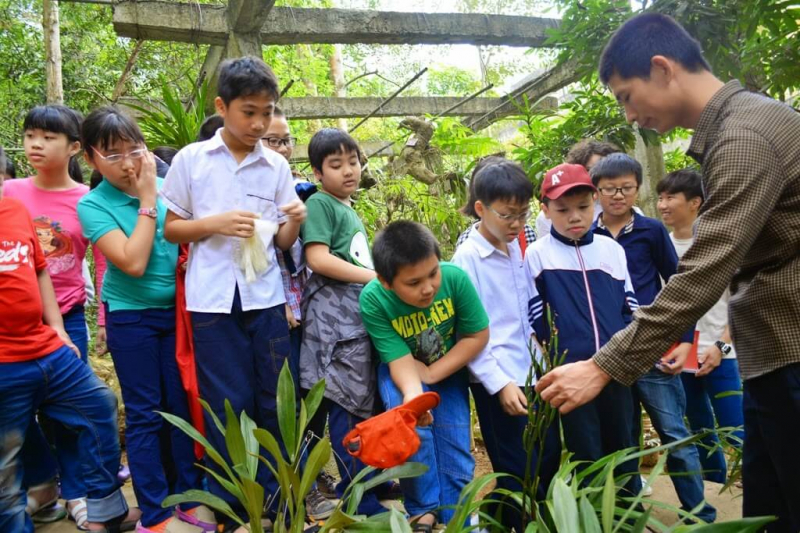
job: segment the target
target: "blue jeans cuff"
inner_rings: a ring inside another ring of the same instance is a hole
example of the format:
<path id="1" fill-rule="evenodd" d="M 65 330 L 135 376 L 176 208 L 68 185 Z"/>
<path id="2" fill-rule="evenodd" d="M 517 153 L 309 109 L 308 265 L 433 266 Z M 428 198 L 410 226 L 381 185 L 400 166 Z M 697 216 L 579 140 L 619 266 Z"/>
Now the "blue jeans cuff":
<path id="1" fill-rule="evenodd" d="M 104 523 L 120 516 L 128 512 L 128 505 L 125 498 L 120 489 L 117 489 L 107 496 L 99 499 L 87 498 L 87 514 L 89 522 L 95 522 Z"/>

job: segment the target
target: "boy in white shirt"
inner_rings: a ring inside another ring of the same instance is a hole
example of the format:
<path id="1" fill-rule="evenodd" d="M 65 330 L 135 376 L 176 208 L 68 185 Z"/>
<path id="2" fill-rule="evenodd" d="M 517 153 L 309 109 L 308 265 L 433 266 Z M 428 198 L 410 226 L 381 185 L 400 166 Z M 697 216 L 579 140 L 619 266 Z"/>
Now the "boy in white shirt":
<path id="1" fill-rule="evenodd" d="M 527 401 L 524 390 L 531 363 L 530 343 L 533 331 L 528 318 L 528 303 L 532 296 L 524 267 L 523 255 L 517 237 L 530 215 L 530 204 L 533 194 L 533 186 L 520 165 L 500 158 L 476 172 L 468 204 L 481 220 L 471 229 L 466 240 L 457 248 L 452 261 L 469 275 L 489 316 L 490 342 L 468 365 L 471 375 L 471 388 L 484 440 L 494 471 L 514 475 L 497 479 L 497 488 L 518 491 L 522 489 L 517 479 L 525 477 L 526 453 L 523 447 L 523 435 L 527 420 Z M 540 497 L 544 497 L 551 480 L 559 466 L 560 446 L 558 428 L 555 423 L 547 433 L 544 454 L 540 457 L 534 456 L 530 466 L 532 475 L 541 461 Z M 504 526 L 520 531 L 524 529 L 520 510 L 511 505 L 504 505 L 501 521 Z"/>
<path id="2" fill-rule="evenodd" d="M 741 394 L 723 394 L 733 391 L 738 393 L 742 387 L 736 355 L 732 345 L 728 324 L 728 303 L 731 293 L 727 288 L 721 299 L 697 322 L 699 371 L 693 372 L 683 372 L 681 376 L 687 400 L 686 415 L 691 430 L 697 432 L 715 428 L 715 421 L 721 427 L 742 427 L 744 423 L 743 416 L 743 398 Z M 665 224 L 672 227 L 671 238 L 680 259 L 693 243 L 693 226 L 704 199 L 701 174 L 689 168 L 667 174 L 657 185 L 659 211 Z M 699 449 L 704 479 L 725 484 L 727 470 L 725 457 L 722 449 L 718 447 L 718 437 L 712 433 L 702 440 L 709 447 Z M 744 434 L 741 430 L 733 434 L 739 439 L 730 439 L 730 445 L 741 447 Z"/>
<path id="3" fill-rule="evenodd" d="M 296 240 L 306 213 L 305 205 L 296 197 L 290 167 L 282 156 L 264 147 L 260 141 L 269 128 L 278 95 L 278 81 L 272 71 L 261 59 L 245 57 L 226 61 L 220 68 L 216 109 L 225 124 L 211 139 L 189 145 L 176 154 L 160 194 L 169 209 L 164 232 L 169 241 L 179 243 L 192 242 L 186 278 L 187 309 L 191 312 L 199 393 L 219 416 L 224 416 L 224 399 L 230 400 L 234 413 L 246 412 L 259 426 L 278 436 L 276 398 L 278 375 L 290 353 L 289 330 L 284 307 L 286 302 L 281 276 L 275 257 L 275 246 L 283 250 L 289 249 Z M 234 497 L 209 477 L 209 490 L 229 503 L 243 519 L 246 514 Z M 278 493 L 277 482 L 265 466 L 261 465 L 256 479 L 268 495 Z M 216 430 L 214 422 L 206 415 L 207 438 L 219 452 L 226 450 L 224 436 Z M 254 261 L 248 266 L 246 249 L 251 244 L 262 250 L 264 261 Z"/>

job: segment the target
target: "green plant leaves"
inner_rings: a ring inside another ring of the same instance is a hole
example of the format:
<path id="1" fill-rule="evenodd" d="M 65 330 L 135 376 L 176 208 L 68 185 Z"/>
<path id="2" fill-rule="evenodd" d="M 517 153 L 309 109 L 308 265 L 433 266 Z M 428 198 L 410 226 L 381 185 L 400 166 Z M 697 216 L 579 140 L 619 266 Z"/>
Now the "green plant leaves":
<path id="1" fill-rule="evenodd" d="M 218 511 L 224 514 L 239 524 L 244 525 L 241 520 L 227 503 L 223 499 L 208 492 L 199 490 L 189 490 L 181 494 L 171 495 L 162 502 L 162 508 L 173 507 L 183 503 L 200 503 Z"/>
<path id="2" fill-rule="evenodd" d="M 285 360 L 278 379 L 277 407 L 278 423 L 284 446 L 291 462 L 295 460 L 297 452 L 297 424 L 296 409 L 295 386 L 287 360 Z"/>

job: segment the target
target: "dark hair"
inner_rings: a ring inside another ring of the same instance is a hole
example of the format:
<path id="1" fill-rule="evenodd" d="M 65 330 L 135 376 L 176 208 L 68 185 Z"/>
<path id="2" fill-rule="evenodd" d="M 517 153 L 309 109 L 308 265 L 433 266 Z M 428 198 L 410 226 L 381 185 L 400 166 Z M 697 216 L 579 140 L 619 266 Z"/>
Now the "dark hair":
<path id="1" fill-rule="evenodd" d="M 667 193 L 672 194 L 683 193 L 687 200 L 691 200 L 695 198 L 700 198 L 702 206 L 704 199 L 704 194 L 702 184 L 702 178 L 700 173 L 693 169 L 689 168 L 671 172 L 659 181 L 656 187 L 657 194 Z"/>
<path id="2" fill-rule="evenodd" d="M 274 108 L 273 113 L 273 117 L 282 117 L 286 118 L 286 114 L 284 112 L 280 107 L 276 105 Z"/>
<path id="3" fill-rule="evenodd" d="M 217 84 L 218 94 L 225 104 L 229 105 L 234 99 L 259 94 L 265 94 L 271 97 L 276 101 L 279 99 L 278 80 L 271 69 L 262 59 L 253 57 L 241 57 L 224 61 L 221 65 Z"/>
<path id="4" fill-rule="evenodd" d="M 35 107 L 28 112 L 23 123 L 23 131 L 39 129 L 65 135 L 70 143 L 81 141 L 81 125 L 83 121 L 82 115 L 76 111 L 66 106 L 53 104 Z M 82 170 L 77 159 L 77 154 L 69 159 L 68 172 L 72 180 L 83 184 Z"/>
<path id="5" fill-rule="evenodd" d="M 160 146 L 153 149 L 152 153 L 160 159 L 166 164 L 171 166 L 173 158 L 179 152 L 176 148 L 168 146 Z"/>
<path id="6" fill-rule="evenodd" d="M 578 164 L 583 166 L 588 169 L 588 164 L 593 155 L 598 155 L 604 157 L 614 153 L 623 152 L 620 148 L 613 144 L 608 142 L 599 141 L 592 139 L 583 139 L 571 147 L 564 162 L 572 164 Z"/>
<path id="7" fill-rule="evenodd" d="M 224 127 L 224 120 L 219 114 L 214 114 L 207 117 L 203 122 L 197 136 L 197 141 L 199 142 L 207 140 L 213 137 L 218 129 Z"/>
<path id="8" fill-rule="evenodd" d="M 522 168 L 518 163 L 502 159 L 484 166 L 475 174 L 470 187 L 470 196 L 467 205 L 471 207 L 471 211 L 475 212 L 474 205 L 479 199 L 485 206 L 499 200 L 511 201 L 525 204 L 529 203 L 534 193 L 533 185 Z"/>
<path id="9" fill-rule="evenodd" d="M 637 78 L 649 79 L 651 70 L 651 59 L 658 54 L 678 62 L 689 72 L 710 71 L 710 66 L 703 56 L 700 44 L 679 24 L 669 16 L 657 13 L 644 13 L 631 18 L 618 28 L 607 44 L 602 53 L 599 66 L 599 78 L 605 85 L 614 74 L 624 79 Z"/>
<path id="10" fill-rule="evenodd" d="M 416 264 L 434 255 L 441 260 L 441 254 L 438 242 L 430 230 L 426 227 L 416 222 L 405 220 L 399 220 L 389 224 L 377 234 L 374 240 L 372 251 L 376 273 L 388 283 L 392 283 L 399 269 L 404 266 Z"/>
<path id="11" fill-rule="evenodd" d="M 5 168 L 5 175 L 10 179 L 16 179 L 17 176 L 15 166 L 12 160 L 6 157 L 3 165 Z M 2 150 L 1 146 L 0 150 Z"/>
<path id="12" fill-rule="evenodd" d="M 564 198 L 582 195 L 589 194 L 594 194 L 596 191 L 587 185 L 583 185 L 575 187 L 568 190 L 558 198 Z M 551 199 L 547 197 L 543 197 L 541 202 L 545 205 L 549 206 Z"/>
<path id="13" fill-rule="evenodd" d="M 325 158 L 333 154 L 340 155 L 346 152 L 355 152 L 360 160 L 361 158 L 361 152 L 357 142 L 347 133 L 342 130 L 335 128 L 325 128 L 316 132 L 311 139 L 308 146 L 308 156 L 311 167 L 322 173 L 322 168 Z"/>
<path id="14" fill-rule="evenodd" d="M 84 150 L 90 159 L 94 159 L 94 148 L 98 147 L 104 150 L 117 141 L 124 141 L 136 143 L 145 143 L 144 137 L 136 122 L 115 106 L 105 106 L 93 110 L 84 121 L 82 129 L 82 139 Z"/>
<path id="15" fill-rule="evenodd" d="M 103 180 L 103 176 L 98 170 L 93 170 L 90 176 L 90 183 L 89 185 L 90 189 L 95 189 Z"/>
<path id="16" fill-rule="evenodd" d="M 642 181 L 642 167 L 640 163 L 626 154 L 622 153 L 615 153 L 607 156 L 602 159 L 591 169 L 590 174 L 593 183 L 596 187 L 600 179 L 605 178 L 616 178 L 622 176 L 633 174 L 636 179 L 637 185 L 641 185 Z"/>
<path id="17" fill-rule="evenodd" d="M 495 154 L 479 159 L 474 168 L 470 179 L 467 203 L 461 208 L 461 213 L 465 215 L 476 219 L 479 218 L 474 209 L 474 204 L 476 200 L 474 190 L 475 182 L 475 178 L 478 172 L 489 165 L 501 162 L 507 160 L 504 158 Z"/>

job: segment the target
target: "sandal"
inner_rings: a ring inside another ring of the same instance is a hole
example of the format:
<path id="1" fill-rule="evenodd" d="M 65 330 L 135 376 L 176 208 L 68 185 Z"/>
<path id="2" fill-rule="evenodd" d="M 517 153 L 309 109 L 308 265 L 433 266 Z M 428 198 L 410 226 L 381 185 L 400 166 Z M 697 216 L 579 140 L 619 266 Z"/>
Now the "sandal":
<path id="1" fill-rule="evenodd" d="M 433 529 L 436 524 L 436 517 L 434 513 L 428 512 L 420 516 L 415 519 L 411 524 L 412 532 L 427 533 L 432 533 Z M 419 520 L 428 515 L 433 516 L 435 521 L 431 524 L 424 523 L 420 523 Z"/>
<path id="2" fill-rule="evenodd" d="M 67 507 L 68 515 L 69 520 L 75 522 L 76 528 L 81 531 L 88 531 L 86 524 L 88 521 L 87 503 L 85 497 L 72 500 L 67 500 Z"/>
<path id="3" fill-rule="evenodd" d="M 65 510 L 62 506 L 58 504 L 59 494 L 58 484 L 55 479 L 29 488 L 27 492 L 27 501 L 25 509 L 26 513 L 31 516 L 33 521 L 37 523 L 51 523 L 63 519 L 66 515 Z M 31 495 L 37 492 L 44 492 L 49 490 L 51 490 L 52 496 L 48 501 L 41 502 Z"/>
<path id="4" fill-rule="evenodd" d="M 130 511 L 137 508 L 131 508 L 126 514 L 105 522 L 105 528 L 98 530 L 93 530 L 93 533 L 121 533 L 134 531 L 141 517 L 141 515 L 135 517 L 129 517 Z"/>
<path id="5" fill-rule="evenodd" d="M 183 522 L 202 528 L 206 533 L 212 533 L 217 531 L 217 524 L 214 513 L 207 507 L 203 505 L 200 505 L 188 511 L 181 510 L 180 507 L 176 508 L 176 517 Z"/>

